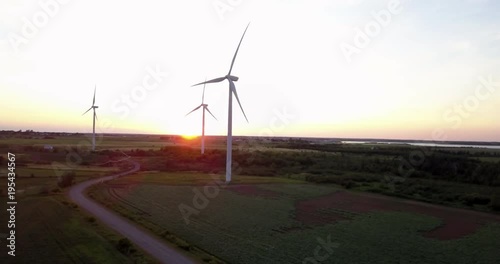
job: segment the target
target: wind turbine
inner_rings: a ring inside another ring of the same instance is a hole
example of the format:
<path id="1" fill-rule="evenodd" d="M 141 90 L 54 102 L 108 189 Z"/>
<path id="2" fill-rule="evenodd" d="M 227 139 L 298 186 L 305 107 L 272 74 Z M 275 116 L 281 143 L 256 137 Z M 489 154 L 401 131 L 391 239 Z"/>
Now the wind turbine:
<path id="1" fill-rule="evenodd" d="M 95 105 L 95 100 L 96 88 L 95 86 L 93 100 L 92 105 L 89 109 L 82 114 L 83 115 L 84 115 L 92 109 L 93 111 L 93 126 L 92 143 L 92 151 L 95 151 L 95 122 L 97 118 L 96 111 L 95 109 L 99 107 Z"/>
<path id="2" fill-rule="evenodd" d="M 205 111 L 209 111 L 207 112 L 214 117 L 217 121 L 217 118 L 212 114 L 208 108 L 208 104 L 205 104 L 204 102 L 205 86 L 204 84 L 202 98 L 202 103 L 197 107 L 188 113 L 186 116 L 199 109 L 202 107 L 203 107 L 202 121 L 202 130 L 201 149 L 201 154 L 204 154 L 205 144 L 204 140 L 205 134 Z"/>
<path id="3" fill-rule="evenodd" d="M 226 171 L 226 183 L 229 183 L 231 181 L 232 171 L 232 96 L 234 92 L 236 98 L 242 112 L 248 123 L 248 120 L 238 97 L 234 82 L 238 81 L 239 77 L 231 75 L 231 72 L 234 65 L 235 60 L 241 44 L 249 25 L 248 24 L 241 38 L 235 53 L 233 57 L 229 71 L 226 76 L 207 81 L 193 85 L 194 86 L 210 83 L 216 83 L 221 82 L 228 79 L 229 85 L 229 92 L 228 115 L 228 121 L 227 144 Z"/>

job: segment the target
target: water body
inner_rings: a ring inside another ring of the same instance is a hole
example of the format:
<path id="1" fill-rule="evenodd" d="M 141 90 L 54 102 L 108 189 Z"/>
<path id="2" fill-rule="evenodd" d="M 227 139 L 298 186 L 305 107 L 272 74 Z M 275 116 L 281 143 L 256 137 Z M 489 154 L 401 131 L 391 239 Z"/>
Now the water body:
<path id="1" fill-rule="evenodd" d="M 341 141 L 342 144 L 404 144 L 413 146 L 432 147 L 443 147 L 464 148 L 474 148 L 495 149 L 500 149 L 500 145 L 478 145 L 470 144 L 472 145 L 461 144 L 457 144 L 435 143 L 430 143 L 406 142 L 402 141 L 400 142 L 378 141 Z"/>

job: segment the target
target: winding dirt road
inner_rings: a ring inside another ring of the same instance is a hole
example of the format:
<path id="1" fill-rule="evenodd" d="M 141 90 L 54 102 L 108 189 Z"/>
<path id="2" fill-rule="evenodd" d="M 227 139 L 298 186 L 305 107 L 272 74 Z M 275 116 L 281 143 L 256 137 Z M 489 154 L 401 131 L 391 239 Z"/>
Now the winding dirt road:
<path id="1" fill-rule="evenodd" d="M 143 249 L 162 263 L 173 264 L 197 263 L 196 261 L 173 248 L 167 245 L 159 239 L 142 230 L 122 217 L 90 199 L 84 194 L 86 189 L 92 185 L 120 177 L 137 172 L 140 168 L 139 162 L 131 161 L 134 165 L 134 168 L 128 171 L 109 176 L 83 182 L 72 187 L 69 191 L 68 195 L 72 201 L 89 212 L 102 222 L 128 239 L 137 246 Z"/>

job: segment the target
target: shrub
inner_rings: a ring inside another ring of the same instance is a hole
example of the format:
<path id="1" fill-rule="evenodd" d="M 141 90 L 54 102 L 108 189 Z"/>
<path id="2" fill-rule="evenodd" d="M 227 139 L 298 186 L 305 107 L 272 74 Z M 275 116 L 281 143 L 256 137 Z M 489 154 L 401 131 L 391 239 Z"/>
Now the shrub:
<path id="1" fill-rule="evenodd" d="M 341 184 L 344 188 L 349 189 L 356 187 L 358 187 L 358 185 L 354 182 L 351 180 L 346 180 L 341 183 Z"/>
<path id="2" fill-rule="evenodd" d="M 76 176 L 75 172 L 71 171 L 73 172 L 66 172 L 60 177 L 58 182 L 58 186 L 62 188 L 67 187 L 72 185 L 75 177 Z"/>
<path id="3" fill-rule="evenodd" d="M 191 250 L 191 246 L 186 242 L 182 240 L 178 239 L 177 240 L 175 243 L 178 247 L 186 251 L 190 251 Z"/>
<path id="4" fill-rule="evenodd" d="M 491 199 L 491 206 L 494 211 L 500 211 L 500 196 L 498 195 L 494 195 Z"/>
<path id="5" fill-rule="evenodd" d="M 44 186 L 40 187 L 40 188 L 38 192 L 38 194 L 47 195 L 51 192 L 49 192 L 49 187 L 47 186 Z"/>
<path id="6" fill-rule="evenodd" d="M 132 243 L 126 238 L 121 238 L 117 243 L 116 248 L 122 253 L 126 255 L 128 255 L 133 252 L 134 252 Z"/>
<path id="7" fill-rule="evenodd" d="M 490 203 L 490 197 L 474 193 L 472 194 L 468 194 L 463 197 L 463 203 L 466 205 L 471 206 L 475 204 L 482 205 L 486 205 Z"/>

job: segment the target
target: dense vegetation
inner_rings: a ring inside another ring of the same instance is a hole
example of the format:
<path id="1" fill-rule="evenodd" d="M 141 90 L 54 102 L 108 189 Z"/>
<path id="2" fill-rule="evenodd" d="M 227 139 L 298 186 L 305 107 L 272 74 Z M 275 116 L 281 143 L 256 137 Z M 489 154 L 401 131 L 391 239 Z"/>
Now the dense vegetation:
<path id="1" fill-rule="evenodd" d="M 237 146 L 233 152 L 233 173 L 241 175 L 250 175 L 284 177 L 307 180 L 311 182 L 339 184 L 345 187 L 439 203 L 456 204 L 464 206 L 472 206 L 482 210 L 498 209 L 497 202 L 500 191 L 500 153 L 491 151 L 440 149 L 426 149 L 401 145 L 397 146 L 375 146 L 332 144 L 310 144 L 294 142 L 275 144 L 273 148 L 258 150 Z M 210 173 L 223 173 L 225 169 L 225 150 L 209 149 L 202 156 L 197 148 L 186 146 L 167 146 L 157 150 L 131 150 L 125 153 L 142 161 L 142 170 L 173 171 L 198 171 Z"/>

